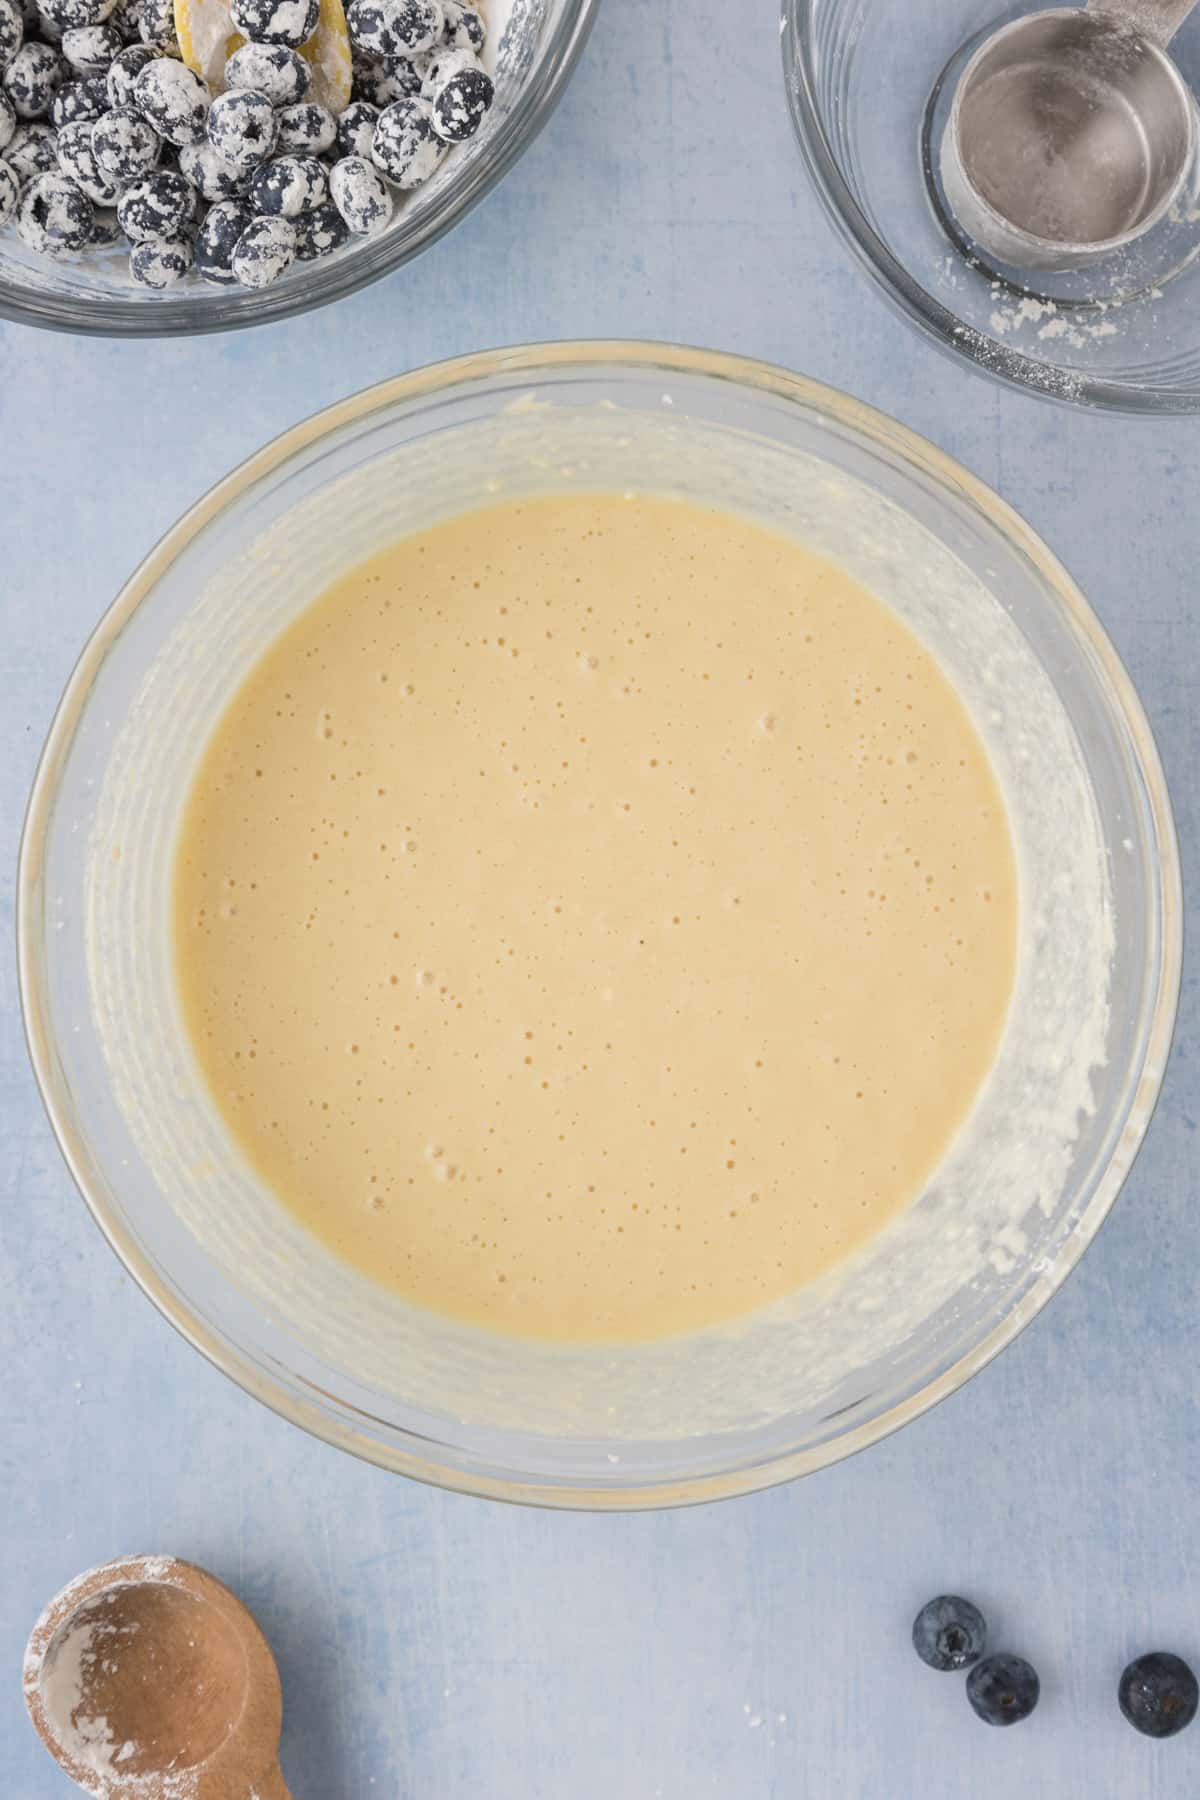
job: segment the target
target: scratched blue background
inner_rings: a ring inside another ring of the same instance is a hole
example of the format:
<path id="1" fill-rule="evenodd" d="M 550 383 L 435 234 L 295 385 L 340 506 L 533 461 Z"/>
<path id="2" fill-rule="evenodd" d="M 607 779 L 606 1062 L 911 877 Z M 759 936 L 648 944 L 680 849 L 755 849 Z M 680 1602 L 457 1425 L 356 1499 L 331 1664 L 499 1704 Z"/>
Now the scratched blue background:
<path id="1" fill-rule="evenodd" d="M 933 1414 L 859 1459 L 782 1491 L 689 1513 L 620 1519 L 541 1515 L 429 1492 L 340 1457 L 257 1407 L 192 1353 L 134 1290 L 89 1222 L 59 1160 L 27 1069 L 8 954 L 0 1019 L 0 1459 L 5 1572 L 0 1584 L 0 1792 L 14 1800 L 61 1800 L 70 1791 L 24 1720 L 18 1676 L 25 1634 L 45 1599 L 78 1569 L 125 1551 L 164 1548 L 199 1560 L 233 1583 L 259 1615 L 280 1658 L 285 1692 L 284 1767 L 299 1800 L 913 1800 L 933 1792 L 983 1800 L 1159 1799 L 1200 1793 L 1200 1729 L 1159 1747 L 1131 1733 L 1115 1710 L 1115 1678 L 1127 1654 L 1160 1642 L 1200 1659 L 1197 1378 L 1196 987 L 1190 974 L 1165 1096 L 1145 1151 L 1111 1220 L 1060 1298 L 993 1367 Z M 824 225 L 794 151 L 780 79 L 776 21 L 766 0 L 608 0 L 579 73 L 551 126 L 483 209 L 420 262 L 333 310 L 234 338 L 119 346 L 0 328 L 0 684 L 6 747 L 0 777 L 4 917 L 12 919 L 12 871 L 27 786 L 54 705 L 82 640 L 131 568 L 182 509 L 235 462 L 307 413 L 393 372 L 488 344 L 577 335 L 649 335 L 733 348 L 787 364 L 861 395 L 930 436 L 997 488 L 1047 537 L 1088 593 L 1136 678 L 1163 748 L 1189 875 L 1196 876 L 1199 422 L 1130 422 L 1069 412 L 1001 390 L 937 355 L 886 310 Z M 955 1681 L 925 1672 L 905 1645 L 915 1605 L 946 1586 L 971 1593 L 1043 1673 L 1043 1704 L 1031 1724 L 1001 1735 L 976 1724 Z"/>

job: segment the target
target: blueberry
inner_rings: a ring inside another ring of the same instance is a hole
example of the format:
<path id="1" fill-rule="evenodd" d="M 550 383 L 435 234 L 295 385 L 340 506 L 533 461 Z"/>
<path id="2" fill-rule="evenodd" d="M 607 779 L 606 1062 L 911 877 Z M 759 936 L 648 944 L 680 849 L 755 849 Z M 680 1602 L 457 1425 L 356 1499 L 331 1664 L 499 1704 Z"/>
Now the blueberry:
<path id="1" fill-rule="evenodd" d="M 313 157 L 282 156 L 260 165 L 250 185 L 248 196 L 257 213 L 267 216 L 293 218 L 327 203 L 329 198 L 328 178 L 324 166 Z"/>
<path id="2" fill-rule="evenodd" d="M 436 48 L 441 33 L 443 16 L 437 0 L 351 0 L 345 15 L 352 45 L 368 54 L 388 58 L 419 56 Z"/>
<path id="3" fill-rule="evenodd" d="M 129 45 L 115 57 L 107 73 L 106 86 L 109 104 L 114 108 L 132 106 L 136 80 L 144 68 L 155 59 L 155 52 L 144 44 Z"/>
<path id="4" fill-rule="evenodd" d="M 56 48 L 60 45 L 63 27 L 41 9 L 41 5 L 36 5 L 32 17 L 26 16 L 26 42 L 39 41 Z"/>
<path id="5" fill-rule="evenodd" d="M 95 122 L 91 129 L 91 147 L 98 169 L 111 180 L 121 186 L 126 186 L 155 169 L 161 150 L 161 141 L 152 127 L 131 107 L 116 107 Z"/>
<path id="6" fill-rule="evenodd" d="M 477 133 L 494 100 L 494 86 L 490 77 L 481 67 L 459 69 L 438 90 L 432 104 L 432 120 L 434 129 L 445 142 L 456 143 L 468 140 Z"/>
<path id="7" fill-rule="evenodd" d="M 44 21 L 49 21 L 61 35 L 72 29 L 99 25 L 105 22 L 115 9 L 116 0 L 38 0 L 39 13 Z"/>
<path id="8" fill-rule="evenodd" d="M 276 150 L 278 154 L 298 154 L 317 157 L 332 147 L 337 137 L 337 123 L 329 109 L 317 102 L 303 101 L 282 107 L 277 111 L 277 127 Z"/>
<path id="9" fill-rule="evenodd" d="M 252 289 L 264 289 L 285 273 L 295 259 L 297 244 L 296 231 L 291 221 L 282 217 L 256 216 L 241 235 L 234 249 L 231 261 L 232 272 L 238 283 Z"/>
<path id="10" fill-rule="evenodd" d="M 398 99 L 420 93 L 423 76 L 421 66 L 406 57 L 399 57 L 385 61 L 362 52 L 355 52 L 352 58 L 352 100 L 368 102 L 380 110 Z"/>
<path id="11" fill-rule="evenodd" d="M 369 159 L 380 108 L 365 100 L 354 100 L 341 114 L 337 123 L 336 145 L 339 156 L 355 156 Z"/>
<path id="12" fill-rule="evenodd" d="M 396 186 L 405 190 L 417 187 L 433 174 L 446 150 L 433 128 L 430 105 L 418 97 L 399 101 L 388 107 L 380 116 L 374 136 L 371 157 L 376 167 Z"/>
<path id="13" fill-rule="evenodd" d="M 146 64 L 135 80 L 132 103 L 163 138 L 175 145 L 197 142 L 203 138 L 210 105 L 209 91 L 204 81 L 185 65 L 170 58 L 161 56 Z"/>
<path id="14" fill-rule="evenodd" d="M 189 272 L 193 264 L 193 251 L 191 241 L 184 235 L 167 238 L 157 238 L 136 244 L 130 255 L 129 264 L 131 277 L 137 284 L 156 291 L 161 291 L 173 286 Z"/>
<path id="15" fill-rule="evenodd" d="M 218 96 L 210 109 L 207 125 L 208 142 L 225 161 L 247 172 L 270 155 L 275 143 L 277 125 L 274 110 L 265 95 L 253 90 L 235 89 Z"/>
<path id="16" fill-rule="evenodd" d="M 1172 1737 L 1192 1722 L 1200 1702 L 1200 1691 L 1195 1674 L 1186 1662 L 1173 1653 L 1158 1651 L 1145 1654 L 1130 1662 L 1121 1675 L 1118 1688 L 1119 1705 L 1124 1718 L 1141 1733 L 1156 1738 Z"/>
<path id="17" fill-rule="evenodd" d="M 241 197 L 245 194 L 249 179 L 246 169 L 227 162 L 207 140 L 199 144 L 181 147 L 178 154 L 180 172 L 197 190 L 204 200 L 214 202 Z"/>
<path id="18" fill-rule="evenodd" d="M 87 77 L 105 76 L 115 58 L 122 51 L 122 41 L 117 31 L 109 23 L 71 28 L 64 32 L 60 48 L 65 59 L 79 75 Z"/>
<path id="19" fill-rule="evenodd" d="M 118 0 L 118 5 L 110 16 L 110 22 L 121 38 L 126 46 L 141 45 L 140 29 L 142 0 Z"/>
<path id="20" fill-rule="evenodd" d="M 43 43 L 26 42 L 5 67 L 0 80 L 19 118 L 26 120 L 40 119 L 49 114 L 55 93 L 68 73 L 68 66 L 55 49 Z"/>
<path id="21" fill-rule="evenodd" d="M 98 164 L 93 147 L 93 121 L 79 120 L 64 127 L 58 134 L 57 151 L 59 167 L 94 204 L 103 207 L 114 207 L 121 188 Z"/>
<path id="22" fill-rule="evenodd" d="M 212 205 L 202 222 L 195 244 L 195 266 L 199 275 L 208 281 L 222 285 L 234 285 L 236 279 L 232 271 L 232 257 L 239 241 L 254 217 L 252 210 L 243 200 L 225 200 Z"/>
<path id="23" fill-rule="evenodd" d="M 232 0 L 230 12 L 234 26 L 249 40 L 256 43 L 279 44 L 297 49 L 307 41 L 316 29 L 319 18 L 319 0 Z"/>
<path id="24" fill-rule="evenodd" d="M 185 229 L 192 216 L 195 191 L 182 175 L 168 170 L 158 170 L 133 183 L 119 199 L 117 210 L 122 229 L 133 242 L 177 236 Z"/>
<path id="25" fill-rule="evenodd" d="M 31 248 L 49 256 L 73 253 L 85 248 L 89 241 L 93 225 L 93 211 L 91 203 L 68 177 L 55 173 L 46 173 L 36 177 L 24 190 L 20 203 L 17 229 L 21 238 Z"/>
<path id="26" fill-rule="evenodd" d="M 926 1603 L 917 1614 L 912 1627 L 912 1643 L 919 1657 L 931 1667 L 939 1671 L 960 1670 L 967 1668 L 983 1654 L 986 1641 L 986 1625 L 983 1614 L 969 1601 L 955 1595 L 942 1595 Z"/>
<path id="27" fill-rule="evenodd" d="M 1030 1664 L 1021 1657 L 1008 1653 L 998 1653 L 985 1658 L 971 1668 L 966 1685 L 968 1699 L 977 1716 L 990 1725 L 1007 1726 L 1027 1718 L 1037 1706 L 1040 1690 L 1039 1678 Z"/>
<path id="28" fill-rule="evenodd" d="M 226 88 L 255 90 L 265 96 L 273 107 L 286 107 L 304 99 L 308 92 L 312 77 L 311 65 L 295 49 L 283 44 L 245 43 L 226 62 L 224 75 Z"/>
<path id="29" fill-rule="evenodd" d="M 483 49 L 486 37 L 485 21 L 478 11 L 463 4 L 461 0 L 442 0 L 444 20 L 440 43 L 449 49 L 473 52 L 477 54 Z"/>
<path id="30" fill-rule="evenodd" d="M 24 16 L 18 0 L 0 0 L 0 69 L 21 49 L 25 33 Z"/>
<path id="31" fill-rule="evenodd" d="M 317 259 L 341 247 L 349 238 L 349 229 L 334 204 L 328 204 L 300 216 L 294 221 L 297 235 L 297 258 L 305 261 Z"/>
<path id="32" fill-rule="evenodd" d="M 4 158 L 22 185 L 39 174 L 57 171 L 57 138 L 52 128 L 40 121 L 19 125 L 4 152 Z"/>
<path id="33" fill-rule="evenodd" d="M 392 198 L 384 182 L 371 163 L 360 157 L 343 157 L 333 165 L 329 178 L 331 198 L 349 229 L 357 235 L 374 235 L 387 225 L 392 215 Z"/>
<path id="34" fill-rule="evenodd" d="M 0 226 L 7 225 L 16 217 L 20 194 L 20 185 L 15 174 L 7 162 L 0 158 Z"/>
<path id="35" fill-rule="evenodd" d="M 136 0 L 138 34 L 142 43 L 156 48 L 160 55 L 179 55 L 179 46 L 174 23 L 174 9 L 173 0 Z"/>
<path id="36" fill-rule="evenodd" d="M 423 61 L 421 69 L 420 94 L 427 100 L 432 101 L 453 75 L 465 69 L 474 69 L 481 66 L 473 53 L 454 49 L 441 48 Z"/>
<path id="37" fill-rule="evenodd" d="M 18 128 L 16 111 L 4 90 L 0 87 L 0 156 L 14 136 Z"/>
<path id="38" fill-rule="evenodd" d="M 69 124 L 82 121 L 90 123 L 101 117 L 108 108 L 107 87 L 103 77 L 91 77 L 65 83 L 55 93 L 50 110 L 51 123 L 60 131 Z"/>

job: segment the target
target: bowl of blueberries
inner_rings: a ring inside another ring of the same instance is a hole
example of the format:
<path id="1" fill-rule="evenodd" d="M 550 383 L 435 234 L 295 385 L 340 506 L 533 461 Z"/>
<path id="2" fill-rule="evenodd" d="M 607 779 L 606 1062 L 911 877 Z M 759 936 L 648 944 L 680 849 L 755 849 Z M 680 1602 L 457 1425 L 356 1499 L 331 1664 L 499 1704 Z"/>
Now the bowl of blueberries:
<path id="1" fill-rule="evenodd" d="M 538 132 L 563 90 L 587 35 L 598 0 L 130 0 L 0 0 L 0 315 L 33 326 L 104 335 L 165 335 L 221 330 L 270 321 L 334 300 L 385 274 L 432 243 L 483 197 Z"/>

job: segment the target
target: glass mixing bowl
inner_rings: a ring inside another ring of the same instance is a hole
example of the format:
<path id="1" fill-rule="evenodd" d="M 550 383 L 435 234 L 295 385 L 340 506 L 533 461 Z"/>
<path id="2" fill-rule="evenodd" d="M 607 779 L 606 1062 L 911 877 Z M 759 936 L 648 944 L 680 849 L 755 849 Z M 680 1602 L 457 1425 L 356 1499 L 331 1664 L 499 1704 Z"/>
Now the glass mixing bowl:
<path id="1" fill-rule="evenodd" d="M 1020 1330 L 1065 1279 L 1112 1204 L 1148 1124 L 1168 1053 L 1180 975 L 1181 907 L 1177 850 L 1162 769 L 1136 694 L 1093 613 L 1044 545 L 998 498 L 931 446 L 858 402 L 784 371 L 731 356 L 645 344 L 585 343 L 484 353 L 387 382 L 296 427 L 229 476 L 181 520 L 136 572 L 84 650 L 49 735 L 31 798 L 19 873 L 20 980 L 32 1059 L 61 1149 L 96 1220 L 136 1281 L 187 1338 L 250 1393 L 322 1438 L 394 1470 L 465 1491 L 551 1505 L 621 1509 L 734 1495 L 818 1468 L 874 1441 L 961 1385 Z M 181 801 L 208 733 L 234 688 L 284 623 L 338 573 L 406 531 L 502 496 L 588 489 L 663 491 L 745 511 L 833 556 L 908 618 L 939 656 L 971 707 L 1005 790 L 1021 859 L 1021 974 L 993 1076 L 927 1192 L 842 1271 L 739 1325 L 639 1345 L 549 1346 L 463 1327 L 384 1293 L 311 1240 L 246 1168 L 199 1082 L 175 998 L 168 929 L 171 854 Z"/>
<path id="2" fill-rule="evenodd" d="M 1017 269 L 988 259 L 964 237 L 946 200 L 940 172 L 942 138 L 958 76 L 987 30 L 1030 9 L 993 0 L 924 0 L 916 11 L 902 0 L 782 0 L 783 75 L 801 152 L 829 218 L 888 300 L 938 344 L 991 376 L 1049 398 L 1134 413 L 1190 413 L 1200 410 L 1200 165 L 1194 159 L 1178 201 L 1151 234 L 1091 269 L 1059 274 Z M 1200 88 L 1200 15 L 1193 15 L 1171 42 L 1170 53 L 1193 92 Z"/>
<path id="3" fill-rule="evenodd" d="M 84 334 L 130 337 L 187 335 L 228 330 L 282 319 L 342 297 L 383 276 L 428 248 L 482 200 L 538 134 L 559 101 L 586 40 L 600 0 L 513 0 L 500 17 L 494 0 L 487 16 L 500 19 L 500 36 L 487 52 L 496 83 L 496 100 L 478 136 L 446 157 L 436 175 L 407 198 L 398 197 L 393 222 L 377 237 L 355 240 L 320 260 L 296 263 L 281 279 L 262 291 L 220 287 L 193 278 L 162 294 L 141 289 L 128 276 L 128 245 L 56 262 L 27 249 L 12 228 L 0 231 L 0 316 L 25 324 Z"/>

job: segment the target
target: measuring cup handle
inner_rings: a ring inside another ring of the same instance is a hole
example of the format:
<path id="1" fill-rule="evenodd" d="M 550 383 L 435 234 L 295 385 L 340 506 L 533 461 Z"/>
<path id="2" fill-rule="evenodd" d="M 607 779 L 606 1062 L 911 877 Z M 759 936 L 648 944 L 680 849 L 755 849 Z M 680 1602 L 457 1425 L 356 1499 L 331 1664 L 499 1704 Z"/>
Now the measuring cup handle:
<path id="1" fill-rule="evenodd" d="M 1196 5 L 1198 0 L 1090 0 L 1089 10 L 1104 14 L 1162 46 L 1167 45 Z"/>

